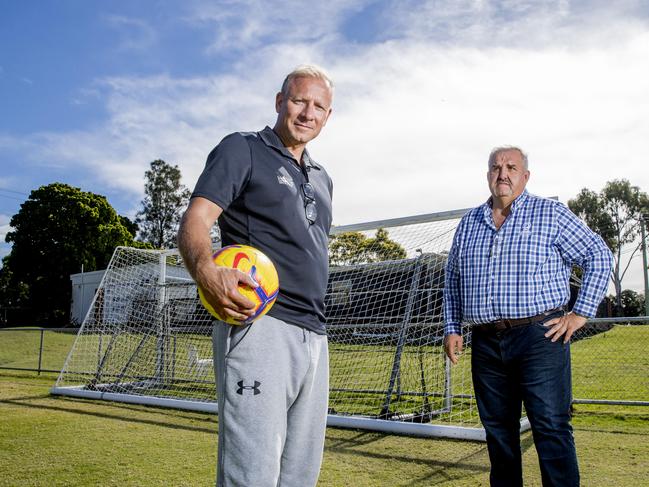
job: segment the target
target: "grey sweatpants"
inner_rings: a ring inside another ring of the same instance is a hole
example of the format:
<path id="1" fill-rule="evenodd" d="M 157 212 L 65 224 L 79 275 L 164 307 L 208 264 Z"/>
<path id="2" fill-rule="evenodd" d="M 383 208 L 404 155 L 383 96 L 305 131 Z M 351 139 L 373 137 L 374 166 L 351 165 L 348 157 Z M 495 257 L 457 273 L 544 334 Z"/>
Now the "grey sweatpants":
<path id="1" fill-rule="evenodd" d="M 328 400 L 328 346 L 326 337 L 265 315 L 250 326 L 233 326 L 217 321 L 213 331 L 214 360 L 219 412 L 218 441 L 217 487 L 307 487 L 316 485 L 322 460 Z"/>

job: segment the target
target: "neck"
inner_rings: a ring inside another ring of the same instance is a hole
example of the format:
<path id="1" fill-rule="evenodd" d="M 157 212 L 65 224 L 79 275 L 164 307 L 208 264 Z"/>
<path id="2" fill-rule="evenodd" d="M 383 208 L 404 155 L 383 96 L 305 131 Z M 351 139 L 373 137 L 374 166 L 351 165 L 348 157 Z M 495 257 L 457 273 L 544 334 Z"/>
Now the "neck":
<path id="1" fill-rule="evenodd" d="M 294 157 L 298 164 L 301 164 L 302 156 L 306 146 L 306 143 L 297 143 L 292 140 L 287 135 L 283 133 L 276 126 L 272 129 L 278 136 L 285 147 Z"/>
<path id="2" fill-rule="evenodd" d="M 511 210 L 511 201 L 507 205 L 501 200 L 503 199 L 492 198 L 492 218 L 494 224 L 497 230 L 502 226 L 509 215 Z"/>
<path id="3" fill-rule="evenodd" d="M 492 208 L 495 212 L 497 210 L 501 212 L 506 212 L 508 213 L 512 203 L 515 199 L 515 197 L 498 197 L 492 196 Z"/>
<path id="4" fill-rule="evenodd" d="M 298 164 L 302 164 L 302 157 L 305 147 L 305 145 L 295 146 L 289 146 L 285 145 L 285 146 L 289 152 L 293 155 Z"/>

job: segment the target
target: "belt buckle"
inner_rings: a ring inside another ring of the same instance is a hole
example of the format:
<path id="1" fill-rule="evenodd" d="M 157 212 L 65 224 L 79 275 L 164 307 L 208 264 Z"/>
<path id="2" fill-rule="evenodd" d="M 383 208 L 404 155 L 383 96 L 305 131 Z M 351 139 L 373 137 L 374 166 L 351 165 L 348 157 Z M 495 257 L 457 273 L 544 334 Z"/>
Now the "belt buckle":
<path id="1" fill-rule="evenodd" d="M 509 319 L 502 319 L 502 322 L 505 327 L 505 329 L 510 329 L 512 326 L 511 320 Z"/>

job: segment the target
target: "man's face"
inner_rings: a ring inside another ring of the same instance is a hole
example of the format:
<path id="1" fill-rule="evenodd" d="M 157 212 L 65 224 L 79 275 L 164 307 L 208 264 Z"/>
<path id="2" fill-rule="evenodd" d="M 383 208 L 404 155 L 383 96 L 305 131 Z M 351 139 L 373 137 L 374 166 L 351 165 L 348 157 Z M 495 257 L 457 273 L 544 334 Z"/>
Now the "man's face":
<path id="1" fill-rule="evenodd" d="M 491 193 L 494 198 L 516 199 L 524 190 L 530 175 L 529 171 L 525 169 L 522 156 L 518 150 L 506 150 L 497 154 L 488 171 L 487 176 Z"/>
<path id="2" fill-rule="evenodd" d="M 325 125 L 331 112 L 332 94 L 324 80 L 312 77 L 299 77 L 294 79 L 288 84 L 287 93 L 278 93 L 276 97 L 276 109 L 278 116 L 275 128 L 286 146 L 303 145 L 314 139 Z"/>

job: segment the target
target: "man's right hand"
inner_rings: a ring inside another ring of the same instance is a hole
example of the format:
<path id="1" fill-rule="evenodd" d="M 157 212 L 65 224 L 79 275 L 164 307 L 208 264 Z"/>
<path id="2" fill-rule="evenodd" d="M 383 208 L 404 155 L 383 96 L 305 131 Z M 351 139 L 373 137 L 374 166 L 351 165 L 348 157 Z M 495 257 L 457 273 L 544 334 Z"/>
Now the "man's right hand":
<path id="1" fill-rule="evenodd" d="M 463 350 L 463 339 L 461 335 L 455 334 L 450 334 L 445 336 L 444 341 L 444 347 L 446 354 L 455 366 L 458 362 L 458 356 Z"/>
<path id="2" fill-rule="evenodd" d="M 240 293 L 238 289 L 240 285 L 257 288 L 258 284 L 248 275 L 236 269 L 218 266 L 215 266 L 207 272 L 201 272 L 201 282 L 200 286 L 205 298 L 221 316 L 228 316 L 238 321 L 242 322 L 254 315 L 255 309 L 255 304 Z"/>

